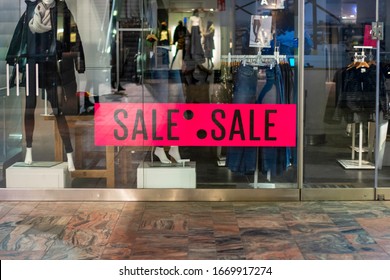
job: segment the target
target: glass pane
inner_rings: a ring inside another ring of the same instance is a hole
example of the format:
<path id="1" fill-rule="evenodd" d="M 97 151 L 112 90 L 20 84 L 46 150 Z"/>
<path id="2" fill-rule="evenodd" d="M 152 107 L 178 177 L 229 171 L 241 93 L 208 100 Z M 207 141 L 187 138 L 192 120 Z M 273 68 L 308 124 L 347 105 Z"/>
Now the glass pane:
<path id="1" fill-rule="evenodd" d="M 22 148 L 22 122 L 20 109 L 21 105 L 21 98 L 17 98 L 15 88 L 7 90 L 6 85 L 7 68 L 5 63 L 0 63 L 0 171 L 0 184 L 3 188 L 5 185 L 5 179 L 3 176 L 5 173 L 5 169 L 13 163 L 17 158 L 21 156 Z M 20 15 L 19 3 L 12 1 L 6 7 L 2 7 L 1 12 L 0 23 L 0 61 L 5 61 L 10 40 L 11 42 L 13 28 L 16 24 Z M 8 72 L 11 70 L 8 67 Z"/>
<path id="2" fill-rule="evenodd" d="M 140 80 L 142 85 L 142 99 L 145 111 L 161 110 L 167 106 L 178 110 L 178 116 L 183 111 L 194 113 L 194 119 L 203 112 L 205 118 L 200 122 L 194 122 L 193 126 L 199 126 L 192 139 L 184 140 L 184 135 L 192 135 L 194 127 L 180 127 L 180 133 L 172 136 L 181 139 L 176 142 L 165 141 L 166 145 L 159 145 L 149 139 L 144 142 L 145 150 L 141 151 L 134 150 L 132 156 L 138 160 L 139 165 L 133 163 L 132 168 L 137 168 L 138 187 L 161 187 L 165 181 L 167 187 L 180 188 L 285 188 L 296 187 L 296 126 L 297 74 L 295 63 L 298 45 L 296 24 L 297 20 L 296 1 L 201 1 L 196 3 L 189 1 L 144 1 L 143 2 L 143 18 L 138 20 L 129 12 L 120 14 L 120 26 L 129 26 L 128 31 L 123 30 L 123 36 L 140 38 L 134 67 L 123 68 L 121 79 L 124 88 L 135 87 Z M 293 105 L 288 113 L 293 124 L 279 136 L 292 135 L 293 141 L 288 144 L 277 142 L 263 146 L 271 135 L 250 134 L 251 126 L 265 127 L 264 123 L 253 123 L 269 105 Z M 123 40 L 120 62 L 133 57 L 130 41 Z M 241 105 L 255 105 L 252 113 L 259 112 L 254 119 L 242 117 L 247 107 Z M 127 100 L 131 105 L 140 101 L 140 95 L 126 91 Z M 248 144 L 251 137 L 265 138 L 261 144 Z M 229 125 L 218 123 L 218 117 L 225 120 L 231 118 Z M 134 33 L 138 25 L 143 27 L 139 37 Z M 206 116 L 217 109 L 214 121 Z M 218 125 L 210 130 L 204 128 L 211 124 Z M 229 134 L 233 140 L 241 137 L 239 142 L 229 141 Z M 184 172 L 182 159 L 190 161 L 183 164 L 188 170 Z M 141 73 L 137 79 L 135 74 L 141 66 Z M 182 115 L 187 121 L 188 115 Z"/>
<path id="3" fill-rule="evenodd" d="M 13 1 L 1 0 L 1 40 L 0 58 L 9 65 L 8 70 L 4 63 L 0 65 L 1 83 L 1 128 L 2 160 L 9 160 L 10 172 L 4 185 L 8 188 L 18 187 L 51 188 L 66 187 L 100 187 L 113 186 L 113 180 L 108 174 L 112 174 L 110 158 L 104 156 L 105 147 L 95 145 L 93 124 L 95 104 L 112 100 L 111 73 L 112 12 L 109 0 L 85 1 L 70 0 L 64 1 L 49 1 L 42 3 L 35 1 Z M 63 171 L 66 175 L 56 181 L 55 176 Z M 11 80 L 8 95 L 7 80 Z M 75 176 L 71 181 L 69 171 Z M 15 149 L 18 153 L 18 157 L 14 157 Z M 101 180 L 97 174 L 108 180 Z"/>
<path id="4" fill-rule="evenodd" d="M 312 188 L 316 187 L 325 188 L 353 188 L 357 187 L 370 188 L 374 186 L 375 99 L 376 87 L 376 51 L 375 42 L 370 39 L 371 22 L 375 21 L 374 1 L 345 1 L 325 0 L 323 1 L 310 1 L 306 4 L 305 25 L 305 31 L 312 39 L 312 52 L 305 55 L 305 148 L 304 175 L 305 187 Z"/>
<path id="5" fill-rule="evenodd" d="M 235 189 L 242 188 L 296 188 L 297 172 L 297 71 L 296 66 L 298 42 L 297 25 L 297 1 L 253 1 L 249 0 L 193 1 L 186 0 L 156 1 L 82 0 L 50 1 L 44 5 L 38 1 L 20 1 L 0 0 L 2 28 L 1 26 L 0 58 L 9 63 L 9 78 L 5 64 L 0 65 L 1 142 L 1 161 L 13 158 L 10 164 L 17 163 L 18 171 L 37 173 L 38 168 L 43 168 L 41 175 L 54 166 L 69 175 L 61 187 L 86 188 L 134 188 L 143 187 Z M 13 73 L 17 73 L 8 95 L 5 85 Z M 28 187 L 32 179 L 16 183 L 16 187 Z M 5 181 L 2 186 L 13 187 Z"/>
<path id="6" fill-rule="evenodd" d="M 390 1 L 386 0 L 379 0 L 379 22 L 384 22 L 384 37 L 381 43 L 380 63 L 381 73 L 381 79 L 384 83 L 384 86 L 380 92 L 381 99 L 378 126 L 379 129 L 376 135 L 378 139 L 377 166 L 378 164 L 378 187 L 383 188 L 390 188 L 390 153 L 389 131 L 388 127 L 389 113 L 388 101 L 387 104 L 383 101 L 387 100 L 390 93 L 390 37 L 389 31 L 390 17 L 387 15 L 390 8 Z M 382 105 L 385 103 L 385 106 Z"/>

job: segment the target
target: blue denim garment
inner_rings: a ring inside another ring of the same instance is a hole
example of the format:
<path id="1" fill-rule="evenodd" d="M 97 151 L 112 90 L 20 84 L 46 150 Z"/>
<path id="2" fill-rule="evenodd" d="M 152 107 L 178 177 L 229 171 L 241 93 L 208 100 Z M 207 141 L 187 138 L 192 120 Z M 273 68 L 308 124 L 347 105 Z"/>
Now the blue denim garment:
<path id="1" fill-rule="evenodd" d="M 235 81 L 233 95 L 233 103 L 238 104 L 254 104 L 256 99 L 257 87 L 257 73 L 258 71 L 249 65 L 245 65 L 241 64 L 238 69 L 235 77 Z M 243 174 L 247 174 L 255 172 L 256 167 L 257 153 L 255 147 L 229 147 L 227 151 L 227 160 L 226 162 L 227 166 L 231 171 Z"/>
<path id="2" fill-rule="evenodd" d="M 157 51 L 158 56 L 161 57 L 161 61 L 162 65 L 169 65 L 169 50 L 164 48 L 158 48 Z"/>
<path id="3" fill-rule="evenodd" d="M 275 66 L 276 80 L 276 85 L 279 90 L 279 103 L 282 104 L 286 104 L 285 89 L 283 77 L 281 68 L 279 64 Z M 285 170 L 290 164 L 290 162 L 292 154 L 290 146 L 285 148 L 280 148 L 278 149 L 283 151 L 282 152 L 280 156 L 281 158 L 282 170 Z M 284 153 L 283 149 L 284 150 L 286 151 Z M 284 164 L 283 162 L 284 159 Z"/>
<path id="4" fill-rule="evenodd" d="M 258 104 L 284 104 L 285 102 L 284 94 L 283 79 L 279 65 L 277 65 L 274 67 L 266 70 L 266 83 L 260 92 L 256 102 Z M 266 97 L 267 93 L 271 91 L 272 90 L 276 91 L 273 96 L 267 96 L 266 100 L 262 100 Z"/>
<path id="5" fill-rule="evenodd" d="M 257 104 L 264 104 L 263 101 L 264 98 L 267 94 L 269 92 L 274 88 L 275 84 L 275 74 L 273 69 L 267 69 L 266 72 L 266 82 L 262 89 L 261 90 L 258 97 L 256 101 Z M 272 102 L 273 103 L 277 102 L 275 98 L 275 102 Z M 271 102 L 267 102 L 265 101 L 266 104 Z"/>
<path id="6" fill-rule="evenodd" d="M 274 67 L 266 70 L 266 83 L 260 92 L 258 97 L 256 103 L 261 104 L 284 104 L 285 102 L 283 79 L 279 64 Z M 290 165 L 291 149 L 289 148 L 280 148 L 266 147 L 260 149 L 261 157 L 261 161 L 260 165 L 263 173 L 267 173 L 267 171 L 271 171 L 271 175 L 274 176 L 281 172 L 280 171 L 284 170 Z"/>
<path id="7" fill-rule="evenodd" d="M 233 103 L 238 104 L 254 104 L 257 91 L 257 70 L 253 68 L 253 66 L 241 64 L 238 69 L 235 78 L 234 90 L 233 95 Z"/>

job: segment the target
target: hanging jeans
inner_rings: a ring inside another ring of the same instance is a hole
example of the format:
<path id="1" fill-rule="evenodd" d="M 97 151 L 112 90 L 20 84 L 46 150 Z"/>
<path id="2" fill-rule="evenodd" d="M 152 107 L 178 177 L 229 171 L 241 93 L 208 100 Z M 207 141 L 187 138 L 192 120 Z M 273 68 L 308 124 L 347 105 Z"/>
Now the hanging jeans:
<path id="1" fill-rule="evenodd" d="M 274 67 L 266 70 L 266 83 L 260 92 L 258 97 L 256 103 L 261 104 L 281 104 L 285 103 L 283 80 L 281 70 L 279 64 Z M 290 154 L 291 152 L 289 148 L 277 148 L 267 147 L 260 149 L 260 165 L 263 173 L 271 172 L 271 175 L 274 176 L 279 174 L 290 164 L 289 162 Z"/>
<path id="2" fill-rule="evenodd" d="M 257 87 L 257 73 L 258 71 L 249 65 L 245 65 L 245 66 L 241 64 L 239 67 L 235 76 L 235 81 L 233 95 L 233 103 L 238 104 L 254 104 L 256 99 Z M 229 147 L 227 151 L 227 160 L 226 162 L 227 166 L 231 171 L 243 174 L 249 174 L 254 172 L 256 168 L 256 148 L 250 147 Z"/>
<path id="3" fill-rule="evenodd" d="M 256 102 L 258 104 L 281 104 L 285 103 L 284 100 L 283 79 L 281 71 L 279 65 L 276 65 L 274 68 L 266 70 L 266 83 L 260 92 Z M 272 93 L 268 92 L 272 91 Z"/>

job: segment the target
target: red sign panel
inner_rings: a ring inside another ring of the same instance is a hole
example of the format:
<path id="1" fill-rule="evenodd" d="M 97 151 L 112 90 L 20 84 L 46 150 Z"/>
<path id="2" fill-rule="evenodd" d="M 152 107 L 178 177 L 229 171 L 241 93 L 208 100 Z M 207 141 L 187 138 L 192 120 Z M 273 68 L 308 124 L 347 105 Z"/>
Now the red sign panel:
<path id="1" fill-rule="evenodd" d="M 226 7 L 225 0 L 217 0 L 217 7 L 218 11 L 225 11 L 226 9 Z"/>
<path id="2" fill-rule="evenodd" d="M 243 146 L 294 147 L 296 143 L 296 106 L 291 104 L 287 105 L 273 104 L 262 105 L 258 104 L 211 104 L 131 103 L 101 103 L 95 105 L 95 145 L 110 146 Z"/>

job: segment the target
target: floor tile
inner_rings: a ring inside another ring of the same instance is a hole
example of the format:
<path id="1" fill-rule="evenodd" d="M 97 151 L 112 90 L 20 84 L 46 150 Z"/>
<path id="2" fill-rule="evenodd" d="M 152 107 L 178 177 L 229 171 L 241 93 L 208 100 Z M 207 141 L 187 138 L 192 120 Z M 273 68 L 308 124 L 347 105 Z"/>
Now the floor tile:
<path id="1" fill-rule="evenodd" d="M 338 201 L 301 202 L 131 202 L 0 202 L 0 259 L 51 259 L 63 260 L 79 259 L 94 260 L 98 259 L 115 260 L 176 260 L 203 260 L 207 259 L 226 260 L 266 259 L 271 260 L 326 260 L 373 260 L 377 259 L 390 260 L 390 204 L 386 201 L 358 202 Z"/>

